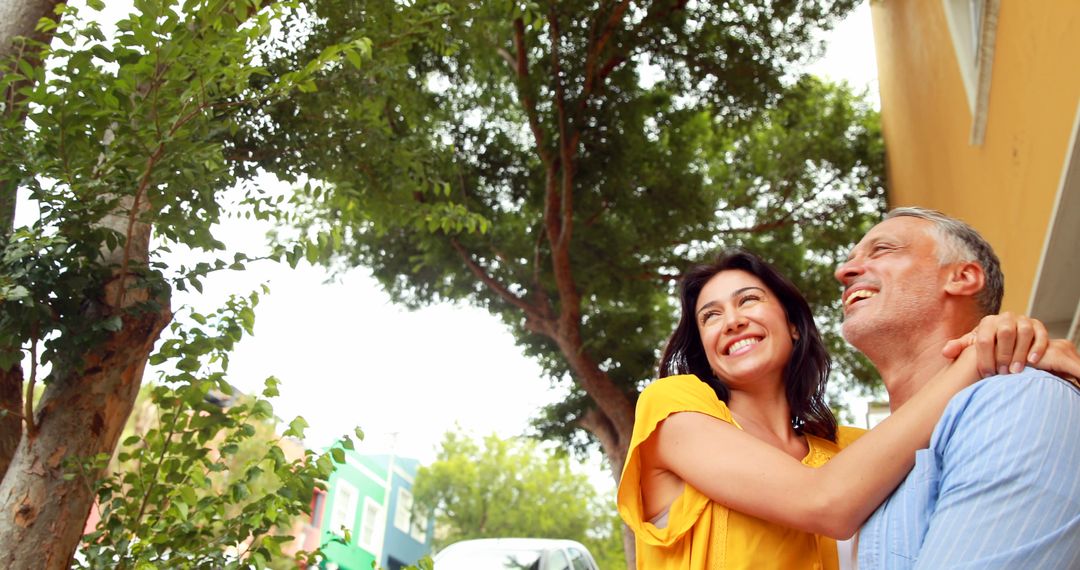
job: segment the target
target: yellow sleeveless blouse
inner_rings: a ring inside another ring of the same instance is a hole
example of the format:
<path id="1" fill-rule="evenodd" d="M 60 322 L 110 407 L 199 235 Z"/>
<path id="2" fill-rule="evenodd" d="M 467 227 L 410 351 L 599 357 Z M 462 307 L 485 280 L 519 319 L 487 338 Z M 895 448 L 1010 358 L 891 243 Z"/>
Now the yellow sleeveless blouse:
<path id="1" fill-rule="evenodd" d="M 725 403 L 719 400 L 712 388 L 693 375 L 679 375 L 656 380 L 644 389 L 638 400 L 632 439 L 618 489 L 617 502 L 621 517 L 635 533 L 637 568 L 643 570 L 791 570 L 796 569 L 839 570 L 835 540 L 792 529 L 735 511 L 716 503 L 689 485 L 670 507 L 666 527 L 658 528 L 645 519 L 640 489 L 641 466 L 639 446 L 651 435 L 662 420 L 674 413 L 688 411 L 703 413 L 737 426 Z M 812 467 L 819 467 L 865 432 L 857 428 L 839 427 L 837 444 L 808 434 L 809 453 L 801 462 Z"/>

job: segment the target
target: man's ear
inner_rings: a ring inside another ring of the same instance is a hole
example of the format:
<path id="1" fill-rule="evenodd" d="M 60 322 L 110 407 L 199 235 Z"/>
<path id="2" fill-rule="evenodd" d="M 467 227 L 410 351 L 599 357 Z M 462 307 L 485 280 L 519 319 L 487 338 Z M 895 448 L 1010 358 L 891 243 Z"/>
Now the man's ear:
<path id="1" fill-rule="evenodd" d="M 945 287 L 946 293 L 959 296 L 975 296 L 982 290 L 985 285 L 985 274 L 982 268 L 978 263 L 972 262 L 963 262 L 954 264 L 950 271 Z"/>

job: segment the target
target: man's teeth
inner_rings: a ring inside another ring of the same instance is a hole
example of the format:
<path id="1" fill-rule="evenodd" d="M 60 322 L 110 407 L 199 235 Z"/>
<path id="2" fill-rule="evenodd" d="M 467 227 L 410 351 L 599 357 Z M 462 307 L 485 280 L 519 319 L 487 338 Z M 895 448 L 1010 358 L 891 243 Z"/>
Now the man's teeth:
<path id="1" fill-rule="evenodd" d="M 728 347 L 727 353 L 731 354 L 737 351 L 742 348 L 752 345 L 757 344 L 761 340 L 756 338 L 748 338 L 736 342 Z"/>
<path id="2" fill-rule="evenodd" d="M 876 296 L 877 292 L 867 289 L 862 289 L 851 293 L 848 297 L 846 304 L 850 305 L 857 301 L 863 299 L 867 299 Z"/>

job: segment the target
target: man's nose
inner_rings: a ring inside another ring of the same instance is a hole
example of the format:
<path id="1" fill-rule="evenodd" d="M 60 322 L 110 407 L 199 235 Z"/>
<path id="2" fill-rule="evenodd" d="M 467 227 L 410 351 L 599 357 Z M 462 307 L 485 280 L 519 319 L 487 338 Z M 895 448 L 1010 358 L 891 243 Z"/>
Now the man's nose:
<path id="1" fill-rule="evenodd" d="M 862 265 L 854 258 L 846 261 L 839 266 L 834 273 L 834 277 L 842 284 L 847 285 L 850 280 L 862 273 Z"/>

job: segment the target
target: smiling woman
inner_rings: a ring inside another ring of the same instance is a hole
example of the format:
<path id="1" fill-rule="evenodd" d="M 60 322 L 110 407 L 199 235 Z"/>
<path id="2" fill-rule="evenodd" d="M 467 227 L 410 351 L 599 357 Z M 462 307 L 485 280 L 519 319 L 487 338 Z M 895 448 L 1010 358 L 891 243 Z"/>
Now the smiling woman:
<path id="1" fill-rule="evenodd" d="M 743 389 L 752 389 L 747 383 L 761 384 L 764 379 L 770 384 L 781 385 L 783 369 L 789 361 L 797 330 L 787 319 L 783 306 L 758 277 L 745 271 L 735 270 L 723 272 L 707 282 L 698 299 L 697 324 L 704 346 L 714 348 L 706 353 L 712 368 L 725 378 L 728 384 L 739 386 Z"/>
<path id="2" fill-rule="evenodd" d="M 619 513 L 636 534 L 637 568 L 676 570 L 740 568 L 802 568 L 835 569 L 849 567 L 852 561 L 840 559 L 834 538 L 848 538 L 912 467 L 916 449 L 926 446 L 932 428 L 951 396 L 976 380 L 975 350 L 971 347 L 905 405 L 870 432 L 838 426 L 823 398 L 830 363 L 808 305 L 795 286 L 771 266 L 750 252 L 735 249 L 685 273 L 680 287 L 681 319 L 664 352 L 660 366 L 661 378 L 644 389 L 639 399 L 633 436 L 618 492 Z"/>

